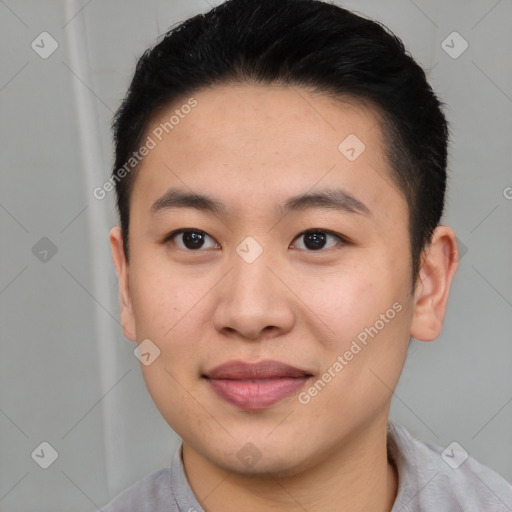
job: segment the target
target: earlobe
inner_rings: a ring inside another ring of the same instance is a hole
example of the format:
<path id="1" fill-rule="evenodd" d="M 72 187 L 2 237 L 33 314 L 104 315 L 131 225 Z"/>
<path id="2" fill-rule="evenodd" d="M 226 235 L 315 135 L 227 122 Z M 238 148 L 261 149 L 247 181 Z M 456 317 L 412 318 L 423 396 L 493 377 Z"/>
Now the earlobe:
<path id="1" fill-rule="evenodd" d="M 414 294 L 414 311 L 411 329 L 411 336 L 422 341 L 431 341 L 437 338 L 441 332 L 447 305 L 451 283 L 458 266 L 459 254 L 456 238 L 452 229 L 446 226 L 438 226 L 434 231 L 430 245 L 425 249 L 422 260 Z"/>
<path id="2" fill-rule="evenodd" d="M 113 260 L 119 282 L 119 293 L 121 308 L 121 323 L 124 336 L 131 341 L 136 341 L 136 337 L 135 324 L 130 293 L 129 280 L 128 265 L 125 258 L 121 228 L 117 226 L 110 229 L 110 241 Z"/>

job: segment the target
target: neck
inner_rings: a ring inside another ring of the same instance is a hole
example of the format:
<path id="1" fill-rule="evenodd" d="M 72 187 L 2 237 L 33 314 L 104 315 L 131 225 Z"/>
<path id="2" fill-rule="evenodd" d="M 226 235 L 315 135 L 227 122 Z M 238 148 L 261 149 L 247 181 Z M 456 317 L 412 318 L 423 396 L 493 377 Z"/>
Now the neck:
<path id="1" fill-rule="evenodd" d="M 276 511 L 284 509 L 291 512 L 328 512 L 333 511 L 354 512 L 362 510 L 369 512 L 387 512 L 391 510 L 396 497 L 398 485 L 398 475 L 394 465 L 388 461 L 386 446 L 386 422 L 382 422 L 356 434 L 342 445 L 334 447 L 327 458 L 299 473 L 289 476 L 281 476 L 268 473 L 253 475 L 248 475 L 227 471 L 215 465 L 184 442 L 183 447 L 183 461 L 188 480 L 194 493 L 206 512 L 233 512 L 241 510 L 253 510 Z"/>

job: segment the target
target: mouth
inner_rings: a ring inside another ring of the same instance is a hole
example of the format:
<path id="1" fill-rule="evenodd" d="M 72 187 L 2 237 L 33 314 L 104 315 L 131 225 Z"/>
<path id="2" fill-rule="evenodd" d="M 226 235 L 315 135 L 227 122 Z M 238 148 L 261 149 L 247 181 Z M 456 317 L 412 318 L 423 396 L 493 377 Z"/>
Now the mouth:
<path id="1" fill-rule="evenodd" d="M 250 410 L 264 409 L 297 392 L 312 376 L 310 372 L 276 361 L 266 360 L 256 363 L 248 363 L 241 361 L 230 361 L 214 368 L 201 376 L 219 397 L 231 404 L 243 409 Z"/>

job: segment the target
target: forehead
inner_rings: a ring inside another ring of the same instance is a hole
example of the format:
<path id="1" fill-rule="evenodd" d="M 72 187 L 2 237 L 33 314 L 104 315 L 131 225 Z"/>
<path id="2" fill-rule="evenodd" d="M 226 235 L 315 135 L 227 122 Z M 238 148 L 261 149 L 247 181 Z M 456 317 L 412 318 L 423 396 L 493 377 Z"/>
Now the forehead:
<path id="1" fill-rule="evenodd" d="M 190 97 L 184 97 L 156 115 L 146 134 L 156 144 L 142 162 L 133 191 L 132 201 L 142 205 L 147 214 L 156 199 L 169 188 L 178 186 L 182 189 L 203 194 L 208 190 L 213 197 L 224 198 L 233 210 L 251 207 L 253 212 L 268 210 L 270 203 L 283 203 L 285 198 L 321 188 L 343 188 L 369 206 L 383 206 L 390 201 L 404 201 L 391 178 L 385 154 L 384 137 L 376 111 L 360 102 L 349 98 L 340 101 L 296 87 L 239 84 L 218 86 L 199 91 Z M 195 103 L 193 109 L 183 106 Z"/>

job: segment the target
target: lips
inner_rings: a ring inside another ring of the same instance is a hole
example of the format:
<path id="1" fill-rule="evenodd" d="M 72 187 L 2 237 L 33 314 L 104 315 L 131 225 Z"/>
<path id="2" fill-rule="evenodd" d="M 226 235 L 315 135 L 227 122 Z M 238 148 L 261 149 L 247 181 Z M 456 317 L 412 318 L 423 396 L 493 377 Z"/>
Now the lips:
<path id="1" fill-rule="evenodd" d="M 276 361 L 267 360 L 256 363 L 248 363 L 241 361 L 230 361 L 214 368 L 203 375 L 215 393 L 224 400 L 240 408 L 250 410 L 262 409 L 272 405 L 297 391 L 312 375 L 307 371 Z"/>

